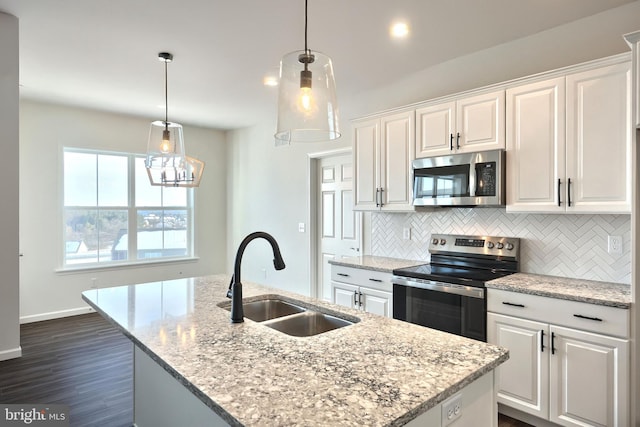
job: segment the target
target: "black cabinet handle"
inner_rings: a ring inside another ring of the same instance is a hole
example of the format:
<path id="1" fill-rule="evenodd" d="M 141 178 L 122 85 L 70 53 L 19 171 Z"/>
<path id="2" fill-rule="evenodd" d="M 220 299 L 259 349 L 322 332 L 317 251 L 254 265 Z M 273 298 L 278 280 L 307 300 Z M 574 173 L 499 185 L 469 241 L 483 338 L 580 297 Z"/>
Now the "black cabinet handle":
<path id="1" fill-rule="evenodd" d="M 337 273 L 338 276 L 345 277 L 350 277 L 349 274 L 341 273 Z"/>
<path id="2" fill-rule="evenodd" d="M 380 188 L 380 207 L 383 207 L 384 205 L 384 201 L 383 203 L 384 198 L 383 194 L 384 190 L 384 188 Z"/>
<path id="3" fill-rule="evenodd" d="M 558 199 L 558 207 L 562 206 L 561 205 L 561 179 L 558 179 L 557 185 Z"/>
<path id="4" fill-rule="evenodd" d="M 568 187 L 567 191 L 568 203 L 568 207 L 571 207 L 571 180 L 569 177 L 567 180 L 567 187 Z"/>
<path id="5" fill-rule="evenodd" d="M 376 188 L 376 197 L 375 195 L 376 203 L 376 207 L 380 207 L 379 195 L 380 193 L 380 188 Z"/>
<path id="6" fill-rule="evenodd" d="M 553 356 L 555 353 L 555 333 L 552 332 L 551 335 L 551 350 Z"/>
<path id="7" fill-rule="evenodd" d="M 383 280 L 371 278 L 369 278 L 369 281 L 376 282 L 381 282 L 379 283 L 383 282 Z"/>
<path id="8" fill-rule="evenodd" d="M 601 318 L 593 317 L 586 316 L 578 314 L 574 314 L 573 316 L 577 318 L 585 319 L 590 320 L 601 322 L 603 321 Z"/>
<path id="9" fill-rule="evenodd" d="M 459 141 L 460 139 L 460 134 L 458 131 L 456 139 L 456 149 L 460 149 Z"/>
<path id="10" fill-rule="evenodd" d="M 544 342 L 544 334 L 545 336 L 544 330 L 541 330 L 541 339 L 540 337 L 541 352 L 544 352 L 544 347 L 545 349 Z"/>
<path id="11" fill-rule="evenodd" d="M 512 303 L 508 302 L 502 302 L 503 305 L 506 305 L 516 307 L 525 308 L 525 305 L 521 304 Z"/>
<path id="12" fill-rule="evenodd" d="M 453 151 L 453 139 L 454 137 L 452 132 L 450 135 L 450 151 Z"/>
<path id="13" fill-rule="evenodd" d="M 356 307 L 358 306 L 358 302 L 357 298 L 358 294 L 358 291 L 354 291 L 354 306 Z"/>

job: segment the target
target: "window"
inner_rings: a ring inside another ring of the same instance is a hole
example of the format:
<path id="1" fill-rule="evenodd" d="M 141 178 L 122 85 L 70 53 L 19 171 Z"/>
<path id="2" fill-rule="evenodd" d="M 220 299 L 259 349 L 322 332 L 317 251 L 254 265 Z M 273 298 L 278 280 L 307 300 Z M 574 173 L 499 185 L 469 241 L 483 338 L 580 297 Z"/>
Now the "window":
<path id="1" fill-rule="evenodd" d="M 143 155 L 102 152 L 72 149 L 64 149 L 64 266 L 74 266 L 80 264 L 96 264 L 100 265 L 193 256 L 192 242 L 193 230 L 193 190 L 188 188 L 156 187 L 149 184 Z"/>

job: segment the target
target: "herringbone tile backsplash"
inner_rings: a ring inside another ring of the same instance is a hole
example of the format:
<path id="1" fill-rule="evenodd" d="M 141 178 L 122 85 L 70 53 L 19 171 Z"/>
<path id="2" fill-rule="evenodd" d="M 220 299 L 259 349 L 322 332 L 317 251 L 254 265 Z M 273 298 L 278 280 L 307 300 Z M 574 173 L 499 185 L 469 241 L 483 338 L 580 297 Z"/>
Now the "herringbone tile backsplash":
<path id="1" fill-rule="evenodd" d="M 519 237 L 521 241 L 521 256 L 520 271 L 531 273 L 631 284 L 631 224 L 629 215 L 570 215 L 534 214 L 507 214 L 504 209 L 492 208 L 462 208 L 458 209 L 443 209 L 430 212 L 402 213 L 371 213 L 371 255 L 429 261 L 428 244 L 432 233 Z M 607 250 L 608 235 L 623 236 L 623 254 L 609 254 Z M 403 228 L 411 228 L 411 240 L 403 240 Z"/>

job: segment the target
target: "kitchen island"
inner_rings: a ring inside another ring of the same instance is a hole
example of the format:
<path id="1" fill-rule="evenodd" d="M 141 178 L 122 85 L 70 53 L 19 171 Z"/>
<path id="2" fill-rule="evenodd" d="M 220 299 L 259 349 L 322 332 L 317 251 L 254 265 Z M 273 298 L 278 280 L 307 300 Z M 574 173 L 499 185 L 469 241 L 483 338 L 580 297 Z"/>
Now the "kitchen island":
<path id="1" fill-rule="evenodd" d="M 83 299 L 124 333 L 135 345 L 134 417 L 137 427 L 179 424 L 182 425 L 295 425 L 332 426 L 367 425 L 390 426 L 408 425 L 443 426 L 442 406 L 461 408 L 462 418 L 456 425 L 497 425 L 497 406 L 493 386 L 493 370 L 508 358 L 508 352 L 503 348 L 411 324 L 350 309 L 277 289 L 244 283 L 244 301 L 260 299 L 267 295 L 277 295 L 312 310 L 320 311 L 358 322 L 308 338 L 292 336 L 250 320 L 237 324 L 230 324 L 226 293 L 230 276 L 212 276 L 91 290 L 83 293 Z"/>

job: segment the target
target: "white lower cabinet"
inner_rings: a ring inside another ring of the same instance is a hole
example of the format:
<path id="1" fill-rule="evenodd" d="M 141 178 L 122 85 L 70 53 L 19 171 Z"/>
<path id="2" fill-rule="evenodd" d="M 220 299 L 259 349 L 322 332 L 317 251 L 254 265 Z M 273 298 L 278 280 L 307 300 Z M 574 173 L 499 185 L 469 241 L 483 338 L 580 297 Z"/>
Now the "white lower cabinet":
<path id="1" fill-rule="evenodd" d="M 556 314 L 548 316 L 540 315 L 540 311 L 545 309 L 545 300 L 560 302 L 549 298 L 500 291 L 496 297 L 492 297 L 493 290 L 488 291 L 487 342 L 509 348 L 510 358 L 496 370 L 496 386 L 498 403 L 545 420 L 564 426 L 594 426 L 623 427 L 629 424 L 629 340 L 587 330 L 583 330 L 548 323 Z M 565 300 L 563 314 L 584 323 L 587 329 L 592 321 L 596 330 L 609 321 L 609 312 L 614 319 L 624 309 L 596 306 L 597 315 L 584 314 L 589 305 Z M 500 311 L 502 304 L 508 314 L 495 313 L 491 311 Z M 521 317 L 512 316 L 518 310 L 522 311 Z M 519 295 L 514 301 L 509 294 Z M 620 335 L 626 334 L 627 330 L 621 330 Z"/>
<path id="2" fill-rule="evenodd" d="M 334 265 L 331 266 L 331 288 L 332 302 L 344 306 L 387 317 L 392 317 L 392 284 L 391 282 L 392 274 L 378 271 L 356 268 Z"/>

